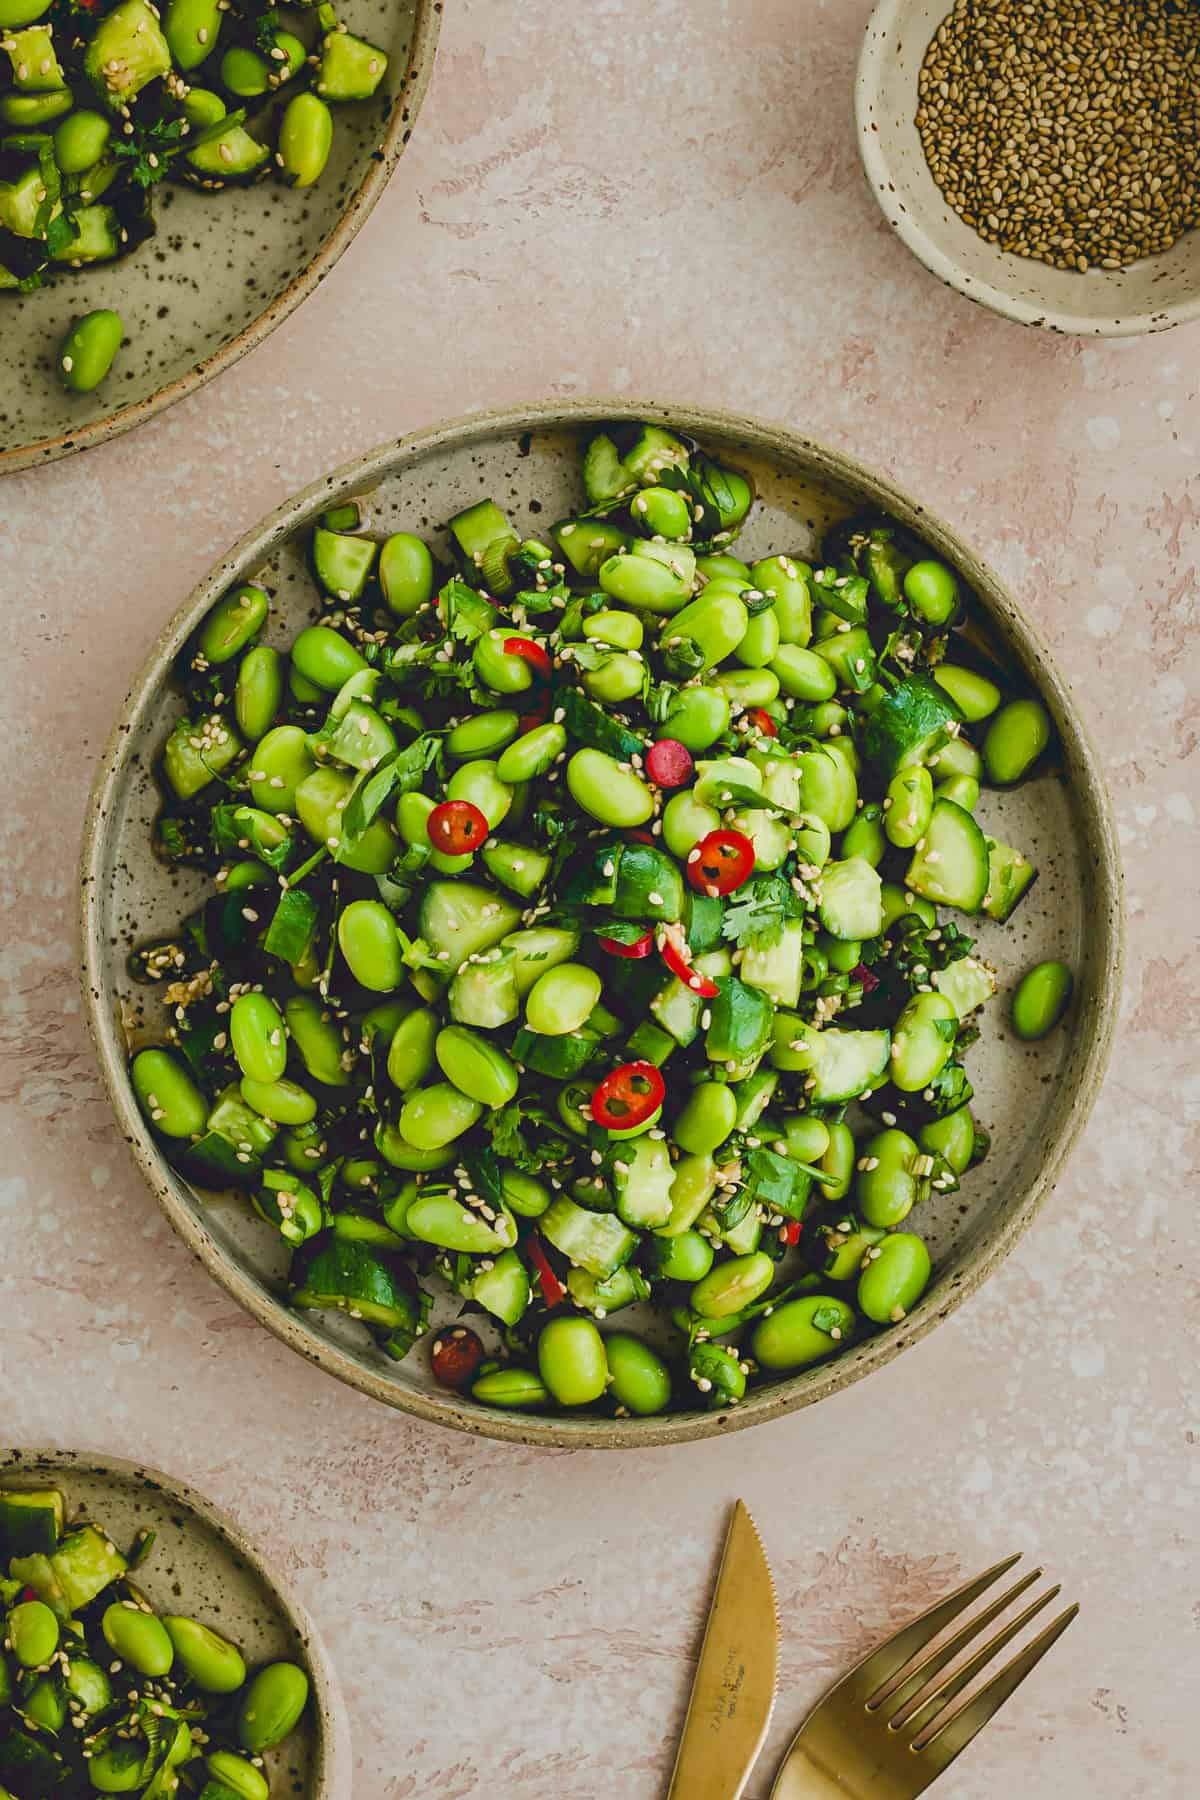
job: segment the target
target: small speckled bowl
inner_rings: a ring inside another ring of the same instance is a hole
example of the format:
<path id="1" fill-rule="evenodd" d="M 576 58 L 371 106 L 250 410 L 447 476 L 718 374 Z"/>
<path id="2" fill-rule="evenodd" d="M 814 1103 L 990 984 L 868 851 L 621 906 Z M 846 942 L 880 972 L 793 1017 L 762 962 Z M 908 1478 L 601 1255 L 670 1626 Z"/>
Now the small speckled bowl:
<path id="1" fill-rule="evenodd" d="M 350 28 L 383 48 L 391 59 L 383 87 L 372 101 L 335 107 L 333 150 L 321 180 L 310 189 L 294 190 L 271 177 L 249 188 L 212 194 L 185 185 L 163 184 L 155 192 L 156 235 L 118 262 L 64 275 L 28 296 L 0 295 L 0 473 L 41 464 L 98 444 L 143 422 L 225 370 L 269 335 L 329 273 L 375 205 L 407 144 L 431 73 L 443 0 L 351 0 L 345 15 Z M 96 308 L 114 308 L 123 319 L 128 340 L 109 378 L 89 395 L 66 391 L 55 366 L 55 350 L 72 320 Z"/>
<path id="2" fill-rule="evenodd" d="M 282 1573 L 270 1567 L 237 1525 L 194 1489 L 160 1471 L 91 1452 L 0 1447 L 0 1487 L 57 1486 L 64 1492 L 68 1522 L 86 1516 L 104 1527 L 118 1545 L 128 1545 L 142 1529 L 155 1532 L 155 1543 L 136 1579 L 158 1610 L 188 1613 L 238 1643 L 250 1666 L 284 1658 L 302 1665 L 310 1675 L 310 1701 L 303 1722 L 265 1762 L 273 1793 L 297 1800 L 351 1800 L 352 1754 L 348 1722 L 338 1680 L 309 1616 Z"/>
<path id="3" fill-rule="evenodd" d="M 636 1446 L 683 1441 L 766 1420 L 829 1395 L 891 1359 L 953 1310 L 1002 1261 L 1053 1186 L 1098 1090 L 1118 1006 L 1122 936 L 1119 859 L 1101 770 L 1065 684 L 1016 603 L 962 539 L 886 478 L 787 429 L 708 409 L 595 400 L 553 403 L 461 420 L 386 445 L 308 488 L 243 537 L 170 619 L 138 674 L 101 761 L 89 807 L 80 869 L 84 1004 L 119 1125 L 146 1180 L 184 1240 L 233 1297 L 293 1348 L 358 1389 L 426 1419 L 483 1435 L 557 1446 Z M 988 830 L 1029 853 L 1041 872 L 1008 928 L 972 918 L 968 926 L 1008 987 L 1031 962 L 1061 957 L 1077 972 L 1076 996 L 1066 1024 L 1040 1044 L 1022 1045 L 1006 1028 L 1003 999 L 994 1002 L 982 1042 L 968 1053 L 977 1117 L 993 1132 L 993 1151 L 956 1193 L 923 1202 L 919 1227 L 933 1249 L 936 1279 L 903 1325 L 860 1342 L 837 1360 L 755 1390 L 736 1408 L 635 1420 L 493 1411 L 434 1384 L 420 1349 L 397 1365 L 375 1348 L 362 1327 L 336 1315 L 294 1312 L 284 1304 L 286 1258 L 277 1238 L 236 1195 L 201 1197 L 169 1166 L 138 1110 L 127 1074 L 130 1048 L 162 1037 L 162 1012 L 153 990 L 130 980 L 125 959 L 135 944 L 170 933 L 210 886 L 191 871 L 167 869 L 152 854 L 150 830 L 162 800 L 152 772 L 162 743 L 183 709 L 169 669 L 185 639 L 230 584 L 254 578 L 272 594 L 271 641 L 285 646 L 320 610 L 304 548 L 312 523 L 330 505 L 358 496 L 373 532 L 408 529 L 424 535 L 449 560 L 445 522 L 455 511 L 489 495 L 532 531 L 581 505 L 580 439 L 604 420 L 655 419 L 687 433 L 753 479 L 758 501 L 736 549 L 750 560 L 783 549 L 813 559 L 821 533 L 836 519 L 866 508 L 885 511 L 916 531 L 966 578 L 996 653 L 1039 691 L 1056 721 L 1058 759 L 1016 790 L 987 794 L 980 813 Z"/>
<path id="4" fill-rule="evenodd" d="M 1185 234 L 1167 253 L 1143 259 L 1126 270 L 1070 273 L 985 243 L 947 204 L 930 173 L 915 122 L 919 73 L 934 33 L 950 11 L 952 0 L 878 0 L 866 30 L 856 79 L 856 111 L 860 148 L 869 184 L 887 220 L 911 251 L 947 286 L 1017 322 L 1073 335 L 1126 336 L 1162 331 L 1200 316 L 1200 229 Z"/>

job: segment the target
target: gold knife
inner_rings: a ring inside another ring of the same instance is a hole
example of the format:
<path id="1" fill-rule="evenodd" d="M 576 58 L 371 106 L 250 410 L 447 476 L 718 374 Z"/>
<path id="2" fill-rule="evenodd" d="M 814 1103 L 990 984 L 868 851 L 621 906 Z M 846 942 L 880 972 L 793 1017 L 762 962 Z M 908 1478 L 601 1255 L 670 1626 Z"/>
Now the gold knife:
<path id="1" fill-rule="evenodd" d="M 667 1800 L 739 1800 L 767 1734 L 776 1692 L 779 1628 L 773 1581 L 759 1535 L 743 1502 L 737 1501 L 730 1524 Z"/>

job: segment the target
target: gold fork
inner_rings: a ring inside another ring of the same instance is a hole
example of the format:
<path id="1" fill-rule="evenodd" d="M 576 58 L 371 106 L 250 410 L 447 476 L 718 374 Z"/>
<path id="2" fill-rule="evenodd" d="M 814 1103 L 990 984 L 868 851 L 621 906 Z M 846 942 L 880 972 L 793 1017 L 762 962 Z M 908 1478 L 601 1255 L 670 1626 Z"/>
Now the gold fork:
<path id="1" fill-rule="evenodd" d="M 936 1680 L 974 1638 L 1037 1581 L 1044 1571 L 1035 1568 L 966 1622 L 948 1640 L 917 1661 L 918 1655 L 959 1615 L 1020 1559 L 1020 1552 L 974 1578 L 870 1653 L 820 1701 L 799 1730 L 776 1777 L 769 1800 L 911 1800 L 931 1784 L 973 1739 L 1078 1614 L 1078 1606 L 1071 1605 L 1011 1659 L 962 1706 L 952 1710 L 951 1703 L 995 1657 L 1061 1590 L 1057 1585 L 1022 1610 L 956 1668 Z"/>

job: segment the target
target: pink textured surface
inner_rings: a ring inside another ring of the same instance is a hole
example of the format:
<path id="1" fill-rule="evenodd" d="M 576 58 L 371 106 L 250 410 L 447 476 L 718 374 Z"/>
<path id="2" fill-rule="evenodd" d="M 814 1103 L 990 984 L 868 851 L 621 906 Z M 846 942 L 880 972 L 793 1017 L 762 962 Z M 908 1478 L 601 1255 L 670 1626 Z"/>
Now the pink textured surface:
<path id="1" fill-rule="evenodd" d="M 517 1795 L 529 1800 L 651 1800 L 666 1780 L 728 1500 L 740 1492 L 753 1510 L 775 1567 L 785 1628 L 781 1693 L 769 1752 L 748 1792 L 761 1800 L 790 1728 L 850 1657 L 975 1568 L 1018 1546 L 1046 1563 L 1085 1615 L 943 1784 L 959 1800 L 1023 1793 L 1073 1800 L 1158 1800 L 1195 1793 L 1194 1685 L 1200 1666 L 1196 1432 L 1188 1429 L 1197 1300 L 1187 1243 L 1196 1190 L 1196 827 L 1200 681 L 1191 652 L 1200 533 L 1200 396 L 1195 331 L 1102 347 L 1025 333 L 943 290 L 889 234 L 859 177 L 849 95 L 867 0 L 663 0 L 655 7 L 451 0 L 430 97 L 411 150 L 371 221 L 317 296 L 235 371 L 130 438 L 0 486 L 0 586 L 8 698 L 0 716 L 6 782 L 0 994 L 4 1160 L 0 1178 L 0 1392 L 6 1437 L 98 1446 L 174 1469 L 232 1511 L 294 1573 L 340 1664 L 356 1729 L 361 1800 Z M 733 1441 L 624 1458 L 527 1452 L 435 1433 L 338 1388 L 241 1315 L 186 1256 L 140 1185 L 112 1128 L 78 1013 L 72 932 L 77 835 L 95 751 L 155 628 L 227 543 L 284 495 L 364 446 L 446 415 L 543 394 L 608 391 L 696 398 L 784 420 L 885 468 L 965 531 L 1022 598 L 1075 682 L 1109 769 L 1130 877 L 1130 970 L 1113 1072 L 1066 1180 L 1004 1270 L 927 1342 L 825 1406 Z"/>

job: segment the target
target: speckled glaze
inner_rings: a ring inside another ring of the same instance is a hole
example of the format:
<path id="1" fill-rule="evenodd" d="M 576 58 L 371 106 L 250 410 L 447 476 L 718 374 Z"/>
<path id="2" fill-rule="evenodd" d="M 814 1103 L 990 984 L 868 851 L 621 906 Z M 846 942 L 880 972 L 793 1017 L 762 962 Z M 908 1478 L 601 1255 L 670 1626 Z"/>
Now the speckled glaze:
<path id="1" fill-rule="evenodd" d="M 406 147 L 432 70 L 443 0 L 350 0 L 344 15 L 350 27 L 386 50 L 391 61 L 382 89 L 369 103 L 335 106 L 333 150 L 320 182 L 298 191 L 275 179 L 213 193 L 169 182 L 154 190 L 155 235 L 119 261 L 57 276 L 46 287 L 26 296 L 0 295 L 0 473 L 48 462 L 131 429 L 232 365 L 280 324 L 326 276 L 366 219 Z M 75 318 L 96 308 L 114 308 L 124 321 L 126 339 L 111 376 L 89 395 L 66 391 L 54 363 L 58 343 Z"/>
<path id="2" fill-rule="evenodd" d="M 951 0 L 878 0 L 866 29 L 859 60 L 855 96 L 859 143 L 868 182 L 888 223 L 934 275 L 969 298 L 1020 323 L 1069 334 L 1110 337 L 1157 333 L 1200 316 L 1200 229 L 1184 234 L 1167 253 L 1145 258 L 1124 271 L 1091 270 L 1077 275 L 1001 250 L 982 239 L 950 208 L 930 174 L 915 121 L 920 69 L 933 34 L 951 9 Z"/>
<path id="3" fill-rule="evenodd" d="M 101 762 L 85 828 L 81 896 L 84 1001 L 111 1098 L 138 1165 L 180 1234 L 228 1291 L 283 1340 L 342 1379 L 391 1404 L 467 1431 L 533 1443 L 622 1447 L 675 1442 L 750 1425 L 823 1398 L 888 1361 L 943 1319 L 1002 1260 L 1051 1188 L 1089 1109 L 1104 1067 L 1119 994 L 1122 935 L 1119 862 L 1103 780 L 1065 685 L 1022 614 L 989 570 L 954 533 L 891 483 L 798 435 L 729 414 L 636 402 L 578 401 L 479 416 L 389 444 L 308 488 L 241 540 L 175 614 L 142 667 Z M 432 1383 L 419 1353 L 397 1366 L 376 1351 L 360 1328 L 330 1315 L 294 1314 L 281 1305 L 279 1242 L 237 1197 L 201 1198 L 168 1167 L 138 1113 L 126 1076 L 129 1049 L 162 1036 L 161 1012 L 153 991 L 129 981 L 124 959 L 136 942 L 170 930 L 205 884 L 156 862 L 149 829 L 160 801 L 151 766 L 181 707 L 165 676 L 185 637 L 230 583 L 253 577 L 273 595 L 271 638 L 283 645 L 318 613 L 317 597 L 305 564 L 304 535 L 318 512 L 349 495 L 361 499 L 372 530 L 410 529 L 439 540 L 449 514 L 486 493 L 530 527 L 562 513 L 580 502 L 578 453 L 581 434 L 597 420 L 641 417 L 670 422 L 754 477 L 760 499 L 738 551 L 753 557 L 780 548 L 812 557 L 819 534 L 833 519 L 867 506 L 883 509 L 911 526 L 958 567 L 973 588 L 1001 655 L 1039 690 L 1054 716 L 1062 754 L 1039 778 L 1010 793 L 988 795 L 981 814 L 988 829 L 1028 851 L 1042 873 L 1009 927 L 978 924 L 981 948 L 1011 979 L 1033 961 L 1059 956 L 1077 971 L 1078 987 L 1068 1026 L 1038 1045 L 1022 1045 L 1005 1029 L 996 1006 L 983 1043 L 968 1056 L 980 1115 L 994 1134 L 993 1153 L 957 1194 L 924 1205 L 921 1224 L 935 1255 L 936 1280 L 903 1326 L 865 1341 L 836 1361 L 752 1393 L 737 1409 L 631 1421 L 505 1413 L 466 1403 Z"/>
<path id="4" fill-rule="evenodd" d="M 158 1470 L 92 1452 L 0 1446 L 0 1485 L 11 1487 L 59 1486 L 65 1495 L 67 1523 L 86 1518 L 101 1524 L 118 1545 L 129 1544 L 141 1529 L 155 1532 L 153 1548 L 136 1578 L 157 1611 L 187 1613 L 236 1642 L 250 1666 L 283 1659 L 300 1663 L 310 1675 L 310 1702 L 303 1721 L 278 1749 L 267 1754 L 265 1771 L 275 1794 L 297 1800 L 351 1800 L 351 1755 L 348 1724 L 337 1678 L 310 1618 L 281 1571 L 270 1567 L 241 1528 L 195 1489 Z"/>

